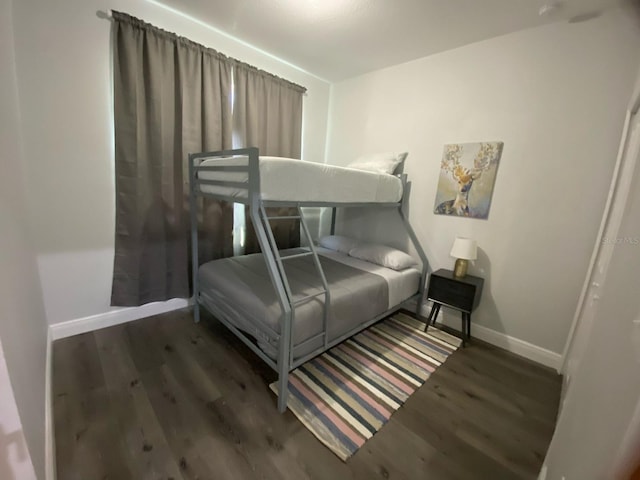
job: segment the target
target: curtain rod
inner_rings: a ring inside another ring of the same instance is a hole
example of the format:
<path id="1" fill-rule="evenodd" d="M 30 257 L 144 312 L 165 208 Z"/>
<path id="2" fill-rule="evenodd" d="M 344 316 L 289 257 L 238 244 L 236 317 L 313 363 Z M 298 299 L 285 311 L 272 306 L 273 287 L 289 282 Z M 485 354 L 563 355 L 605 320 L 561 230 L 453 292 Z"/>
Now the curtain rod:
<path id="1" fill-rule="evenodd" d="M 172 32 L 166 32 L 172 35 L 183 38 L 193 43 L 217 52 L 240 66 L 243 66 L 257 71 L 272 77 L 278 80 L 283 81 L 292 86 L 302 90 L 302 96 L 308 96 L 308 89 L 291 81 L 279 76 L 232 57 L 225 55 L 210 47 L 207 47 L 191 40 L 185 37 L 182 37 Z M 113 21 L 113 9 L 106 9 L 104 11 L 100 10 L 96 11 L 97 18 L 105 19 L 109 21 Z M 164 30 L 160 28 L 148 23 L 141 19 L 140 21 L 158 30 Z M 123 14 L 136 20 L 138 20 L 137 18 L 127 14 Z"/>

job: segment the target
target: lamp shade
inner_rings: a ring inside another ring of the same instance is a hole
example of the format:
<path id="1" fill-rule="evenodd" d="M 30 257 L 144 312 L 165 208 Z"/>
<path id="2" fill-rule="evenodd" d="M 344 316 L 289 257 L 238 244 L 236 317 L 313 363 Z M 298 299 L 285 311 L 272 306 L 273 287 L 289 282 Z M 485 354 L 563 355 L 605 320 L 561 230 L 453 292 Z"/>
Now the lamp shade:
<path id="1" fill-rule="evenodd" d="M 475 240 L 467 238 L 461 237 L 456 237 L 450 253 L 451 256 L 458 259 L 475 260 L 477 257 L 477 245 Z"/>

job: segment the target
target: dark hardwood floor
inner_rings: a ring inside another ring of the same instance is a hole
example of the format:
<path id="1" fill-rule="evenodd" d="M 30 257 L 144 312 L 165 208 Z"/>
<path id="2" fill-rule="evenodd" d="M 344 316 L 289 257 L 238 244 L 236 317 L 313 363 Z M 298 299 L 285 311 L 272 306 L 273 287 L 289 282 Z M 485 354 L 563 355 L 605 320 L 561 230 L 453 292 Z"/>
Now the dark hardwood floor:
<path id="1" fill-rule="evenodd" d="M 56 341 L 54 345 L 54 402 L 58 480 L 195 479 L 487 479 L 536 478 L 554 429 L 561 383 L 560 377 L 550 370 L 476 340 L 453 354 L 370 441 L 345 464 L 326 448 L 289 412 L 280 415 L 267 384 L 275 379 L 275 373 L 219 323 L 206 315 L 199 325 L 193 324 L 190 310 L 183 310 Z"/>

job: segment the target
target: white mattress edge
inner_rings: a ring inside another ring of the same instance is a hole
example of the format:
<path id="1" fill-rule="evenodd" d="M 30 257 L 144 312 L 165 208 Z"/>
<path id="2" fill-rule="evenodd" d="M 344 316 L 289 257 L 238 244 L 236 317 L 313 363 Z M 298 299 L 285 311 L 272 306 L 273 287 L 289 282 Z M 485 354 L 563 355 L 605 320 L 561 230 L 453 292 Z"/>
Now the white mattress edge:
<path id="1" fill-rule="evenodd" d="M 261 194 L 262 200 L 285 201 L 298 201 L 364 203 L 377 203 L 398 202 L 402 197 L 402 181 L 397 176 L 334 165 L 280 157 L 260 157 L 260 174 Z M 248 184 L 248 172 L 220 172 L 202 171 L 197 174 L 202 180 L 223 180 Z M 221 195 L 242 199 L 246 198 L 247 190 L 233 187 L 206 185 L 201 185 L 201 190 L 206 193 Z M 212 158 L 202 161 L 201 166 L 218 165 L 222 166 L 247 165 L 247 157 L 232 157 L 230 158 Z"/>
<path id="2" fill-rule="evenodd" d="M 350 256 L 346 254 L 327 249 L 323 247 L 315 247 L 318 254 L 338 262 L 369 273 L 375 274 L 384 278 L 389 288 L 389 301 L 388 308 L 390 309 L 398 305 L 410 297 L 413 293 L 417 293 L 421 274 L 419 270 L 413 267 L 398 271 L 356 258 Z"/>

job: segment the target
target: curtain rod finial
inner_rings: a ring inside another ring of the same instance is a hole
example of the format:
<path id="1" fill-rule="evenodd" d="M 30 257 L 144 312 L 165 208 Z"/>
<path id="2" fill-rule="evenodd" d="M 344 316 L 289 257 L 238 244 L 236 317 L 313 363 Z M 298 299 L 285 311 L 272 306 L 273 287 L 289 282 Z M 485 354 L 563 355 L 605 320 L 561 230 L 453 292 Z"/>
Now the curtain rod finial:
<path id="1" fill-rule="evenodd" d="M 103 11 L 102 10 L 98 10 L 96 13 L 97 17 L 102 19 L 111 20 L 112 20 L 113 16 L 112 15 L 112 11 L 111 9 L 107 9 Z"/>

